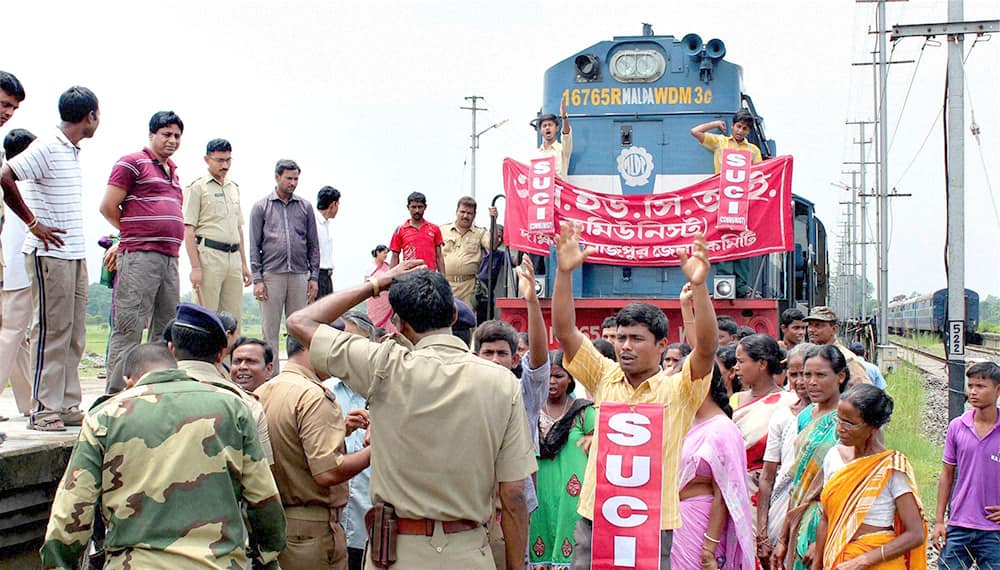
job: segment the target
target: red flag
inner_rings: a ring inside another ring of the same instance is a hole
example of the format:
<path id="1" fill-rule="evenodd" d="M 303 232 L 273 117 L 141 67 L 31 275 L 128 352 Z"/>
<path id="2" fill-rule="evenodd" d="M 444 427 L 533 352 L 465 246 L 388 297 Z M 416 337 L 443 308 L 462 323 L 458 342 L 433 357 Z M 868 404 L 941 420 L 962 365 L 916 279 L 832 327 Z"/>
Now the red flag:
<path id="1" fill-rule="evenodd" d="M 786 251 L 794 249 L 792 214 L 792 156 L 782 156 L 752 165 L 749 181 L 747 224 L 743 231 L 718 228 L 717 221 L 721 200 L 719 175 L 675 191 L 646 195 L 622 195 L 598 193 L 556 179 L 553 206 L 554 225 L 564 220 L 582 224 L 581 244 L 598 250 L 587 259 L 591 263 L 638 266 L 668 266 L 681 264 L 676 251 L 689 248 L 695 233 L 703 232 L 708 243 L 710 261 L 716 262 Z M 515 250 L 547 255 L 554 242 L 551 232 L 532 229 L 531 224 L 536 222 L 538 213 L 530 196 L 533 188 L 529 183 L 530 167 L 507 158 L 504 162 L 504 183 L 507 196 L 504 239 Z"/>
<path id="2" fill-rule="evenodd" d="M 716 228 L 743 231 L 747 229 L 748 223 L 750 184 L 752 157 L 751 152 L 743 150 L 723 149 L 720 164 L 720 200 Z"/>
<path id="3" fill-rule="evenodd" d="M 555 185 L 555 158 L 551 156 L 532 160 L 528 178 L 529 197 L 528 214 L 528 231 L 535 232 L 552 235 L 555 231 L 553 206 Z"/>
<path id="4" fill-rule="evenodd" d="M 611 570 L 624 568 L 653 569 L 659 568 L 663 461 L 662 446 L 664 405 L 660 404 L 640 404 L 633 407 L 623 403 L 603 402 L 600 406 L 598 422 L 597 467 L 592 542 L 592 570 Z"/>

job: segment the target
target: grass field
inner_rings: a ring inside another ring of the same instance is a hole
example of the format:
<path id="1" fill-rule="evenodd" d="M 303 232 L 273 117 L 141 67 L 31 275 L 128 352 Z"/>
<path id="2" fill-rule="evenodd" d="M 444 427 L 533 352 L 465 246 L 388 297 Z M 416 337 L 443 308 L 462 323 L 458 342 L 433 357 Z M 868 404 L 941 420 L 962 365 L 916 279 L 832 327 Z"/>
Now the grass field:
<path id="1" fill-rule="evenodd" d="M 888 391 L 894 401 L 894 410 L 890 424 L 885 428 L 886 446 L 904 453 L 912 463 L 928 520 L 933 520 L 936 507 L 936 497 L 942 462 L 942 446 L 934 444 L 924 436 L 922 427 L 926 391 L 920 372 L 913 366 L 905 362 L 887 377 Z"/>
<path id="2" fill-rule="evenodd" d="M 87 326 L 85 354 L 81 367 L 81 376 L 96 376 L 102 369 L 108 340 L 110 336 L 110 328 L 108 324 L 92 325 Z M 262 338 L 261 324 L 247 324 L 245 329 L 241 331 L 241 335 L 258 338 Z M 284 330 L 282 326 L 281 338 L 284 338 Z M 93 354 L 100 358 L 87 356 Z"/>

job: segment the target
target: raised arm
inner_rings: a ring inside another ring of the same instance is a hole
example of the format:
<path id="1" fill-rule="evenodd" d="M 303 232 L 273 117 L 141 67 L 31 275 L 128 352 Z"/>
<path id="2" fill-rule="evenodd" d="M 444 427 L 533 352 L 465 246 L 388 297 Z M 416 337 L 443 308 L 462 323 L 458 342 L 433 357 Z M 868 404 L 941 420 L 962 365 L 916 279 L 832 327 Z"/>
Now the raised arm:
<path id="1" fill-rule="evenodd" d="M 525 300 L 528 318 L 529 356 L 529 365 L 531 369 L 536 369 L 545 364 L 548 358 L 548 347 L 546 329 L 544 320 L 535 288 L 534 273 L 534 268 L 529 256 L 524 256 L 521 264 L 518 268 L 519 288 L 521 296 Z"/>
<path id="2" fill-rule="evenodd" d="M 332 293 L 294 313 L 286 319 L 286 330 L 306 346 L 311 344 L 316 331 L 321 324 L 331 323 L 346 312 L 372 296 L 375 289 L 370 281 L 357 286 Z M 400 264 L 389 271 L 370 277 L 378 282 L 380 291 L 388 289 L 395 278 L 405 273 L 425 267 L 421 260 L 410 260 Z"/>
<path id="3" fill-rule="evenodd" d="M 713 129 L 719 129 L 722 133 L 726 133 L 726 125 L 725 121 L 719 120 L 709 122 L 700 124 L 691 129 L 690 134 L 697 139 L 699 143 L 704 143 L 706 133 Z"/>
<path id="4" fill-rule="evenodd" d="M 583 264 L 589 255 L 596 251 L 591 247 L 581 250 L 579 240 L 581 229 L 580 225 L 562 222 L 559 233 L 556 237 L 558 262 L 551 307 L 553 331 L 556 338 L 563 347 L 565 361 L 572 361 L 585 339 L 583 333 L 576 328 L 575 309 L 572 293 L 572 272 Z"/>
<path id="5" fill-rule="evenodd" d="M 571 133 L 571 127 L 566 113 L 565 104 L 565 100 L 563 100 L 560 105 L 560 112 L 562 124 L 562 134 L 566 135 Z"/>
<path id="6" fill-rule="evenodd" d="M 701 233 L 696 235 L 691 256 L 687 255 L 682 248 L 679 253 L 683 271 L 692 289 L 694 312 L 694 326 L 693 351 L 689 358 L 691 362 L 690 369 L 692 379 L 698 379 L 712 373 L 718 343 L 717 322 L 715 312 L 705 283 L 711 267 L 708 258 L 707 242 Z"/>
<path id="7" fill-rule="evenodd" d="M 679 298 L 680 302 L 680 307 L 683 324 L 684 338 L 681 340 L 694 348 L 695 342 L 693 331 L 694 321 L 693 298 L 693 290 L 690 283 L 686 283 L 683 287 Z"/>

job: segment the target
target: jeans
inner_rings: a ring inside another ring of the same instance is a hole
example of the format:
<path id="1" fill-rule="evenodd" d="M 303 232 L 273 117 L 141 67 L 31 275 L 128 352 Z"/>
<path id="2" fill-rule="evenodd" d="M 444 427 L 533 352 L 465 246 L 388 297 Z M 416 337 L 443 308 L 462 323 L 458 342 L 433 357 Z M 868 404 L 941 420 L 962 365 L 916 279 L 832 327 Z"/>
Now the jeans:
<path id="1" fill-rule="evenodd" d="M 994 531 L 987 531 L 949 525 L 946 532 L 946 543 L 939 556 L 938 567 L 942 570 L 963 570 L 971 567 L 974 561 L 981 570 L 1000 570 L 1000 530 Z"/>

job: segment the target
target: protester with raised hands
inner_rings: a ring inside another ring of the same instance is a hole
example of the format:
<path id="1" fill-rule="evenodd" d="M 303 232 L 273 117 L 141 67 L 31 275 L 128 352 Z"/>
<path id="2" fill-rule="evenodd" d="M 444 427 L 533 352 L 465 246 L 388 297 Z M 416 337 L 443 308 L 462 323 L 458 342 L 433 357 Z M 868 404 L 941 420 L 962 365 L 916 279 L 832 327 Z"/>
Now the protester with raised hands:
<path id="1" fill-rule="evenodd" d="M 634 302 L 621 309 L 616 318 L 619 363 L 603 357 L 575 324 L 575 310 L 572 294 L 572 272 L 583 264 L 594 249 L 580 247 L 581 227 L 577 224 L 563 223 L 556 238 L 558 263 L 552 302 L 553 330 L 565 353 L 563 367 L 591 394 L 596 405 L 606 402 L 622 402 L 632 404 L 661 404 L 665 407 L 662 444 L 663 459 L 661 527 L 661 566 L 669 567 L 672 530 L 680 526 L 678 487 L 680 453 L 685 435 L 695 413 L 704 402 L 710 384 L 718 339 L 715 313 L 705 282 L 710 270 L 707 244 L 703 235 L 697 234 L 689 256 L 683 249 L 679 253 L 682 269 L 693 289 L 694 324 L 692 342 L 694 349 L 679 374 L 671 375 L 662 370 L 661 363 L 667 344 L 668 321 L 662 310 L 646 303 Z M 578 510 L 582 517 L 574 533 L 577 544 L 573 555 L 574 568 L 590 566 L 599 440 L 599 432 L 595 437 L 589 458 Z"/>

